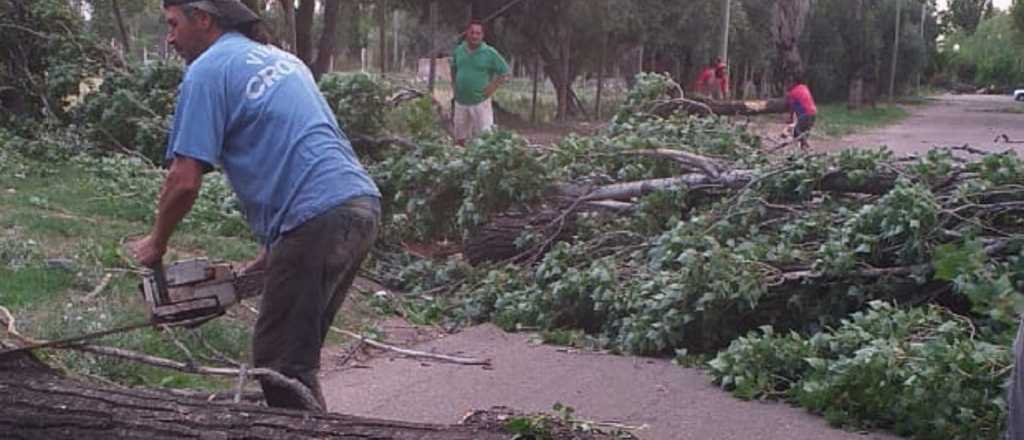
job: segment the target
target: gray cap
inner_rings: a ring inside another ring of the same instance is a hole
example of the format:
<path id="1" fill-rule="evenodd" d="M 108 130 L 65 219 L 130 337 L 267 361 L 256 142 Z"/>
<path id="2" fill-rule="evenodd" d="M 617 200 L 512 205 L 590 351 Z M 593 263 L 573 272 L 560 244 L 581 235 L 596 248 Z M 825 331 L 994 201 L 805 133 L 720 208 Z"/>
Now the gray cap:
<path id="1" fill-rule="evenodd" d="M 190 5 L 216 16 L 223 20 L 224 24 L 230 26 L 237 26 L 253 22 L 260 21 L 260 17 L 239 0 L 163 0 L 163 7 Z"/>

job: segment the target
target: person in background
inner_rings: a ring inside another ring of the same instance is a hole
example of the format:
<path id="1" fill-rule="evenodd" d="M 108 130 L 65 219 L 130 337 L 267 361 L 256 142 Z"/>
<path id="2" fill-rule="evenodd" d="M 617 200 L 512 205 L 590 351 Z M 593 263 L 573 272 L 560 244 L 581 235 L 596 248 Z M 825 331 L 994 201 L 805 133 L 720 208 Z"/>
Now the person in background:
<path id="1" fill-rule="evenodd" d="M 812 94 L 800 75 L 794 73 L 787 82 L 786 104 L 789 111 L 789 116 L 788 123 L 791 128 L 793 138 L 799 141 L 800 146 L 803 150 L 809 148 L 808 138 L 810 130 L 814 127 L 817 110 Z"/>
<path id="2" fill-rule="evenodd" d="M 710 96 L 713 90 L 712 83 L 715 77 L 715 67 L 718 62 L 713 62 L 704 67 L 698 77 L 694 87 L 695 92 L 703 95 Z"/>
<path id="3" fill-rule="evenodd" d="M 457 146 L 465 146 L 466 141 L 472 139 L 493 128 L 494 121 L 491 97 L 508 78 L 509 68 L 505 60 L 498 51 L 484 42 L 484 27 L 482 23 L 474 21 L 469 24 L 465 32 L 464 41 L 455 48 L 450 59 L 450 65 L 454 88 L 454 109 L 453 122 Z"/>
<path id="4" fill-rule="evenodd" d="M 727 65 L 718 58 L 714 67 L 714 74 L 717 85 L 716 99 L 721 100 L 729 99 L 729 81 Z"/>

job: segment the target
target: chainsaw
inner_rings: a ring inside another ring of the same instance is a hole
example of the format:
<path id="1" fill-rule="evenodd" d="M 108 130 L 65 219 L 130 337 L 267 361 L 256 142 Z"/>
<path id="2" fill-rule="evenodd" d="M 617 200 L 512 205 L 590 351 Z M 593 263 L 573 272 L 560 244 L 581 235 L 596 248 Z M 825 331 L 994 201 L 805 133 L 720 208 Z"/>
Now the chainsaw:
<path id="1" fill-rule="evenodd" d="M 193 328 L 224 314 L 229 307 L 243 299 L 261 295 L 264 277 L 263 272 L 249 272 L 237 275 L 228 263 L 212 263 L 207 259 L 193 259 L 175 262 L 165 268 L 160 263 L 144 275 L 139 289 L 147 310 L 147 320 L 111 329 L 0 351 L 0 358 L 14 353 L 25 352 L 40 348 L 69 346 L 107 335 L 156 326 L 180 326 Z"/>

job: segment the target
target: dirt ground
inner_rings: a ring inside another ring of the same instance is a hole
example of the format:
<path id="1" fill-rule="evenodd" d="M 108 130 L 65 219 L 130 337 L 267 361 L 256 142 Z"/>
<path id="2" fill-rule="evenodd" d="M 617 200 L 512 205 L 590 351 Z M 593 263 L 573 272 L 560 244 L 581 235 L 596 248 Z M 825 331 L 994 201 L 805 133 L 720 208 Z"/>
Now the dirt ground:
<path id="1" fill-rule="evenodd" d="M 608 355 L 537 344 L 530 334 L 508 334 L 490 325 L 474 327 L 452 335 L 415 327 L 394 319 L 383 326 L 390 342 L 428 352 L 491 359 L 491 367 L 457 365 L 430 360 L 412 359 L 389 353 L 353 356 L 329 347 L 324 354 L 323 384 L 330 411 L 410 421 L 456 423 L 472 410 L 504 406 L 527 412 L 550 411 L 556 402 L 572 406 L 580 419 L 617 423 L 640 428 L 634 431 L 643 440 L 682 440 L 691 439 L 796 440 L 897 439 L 887 433 L 855 433 L 829 427 L 821 417 L 782 403 L 741 401 L 714 386 L 702 369 L 676 367 L 669 360 Z M 841 139 L 815 141 L 814 147 L 820 150 L 887 145 L 899 154 L 923 152 L 934 145 L 947 146 L 969 144 L 973 147 L 1002 152 L 1009 144 L 992 142 L 1003 133 L 1013 140 L 1024 140 L 1024 105 L 1003 96 L 946 96 L 930 99 L 926 104 L 908 107 L 912 116 L 900 124 Z M 547 144 L 573 129 L 555 132 L 542 129 L 525 133 L 534 143 Z"/>
<path id="2" fill-rule="evenodd" d="M 922 153 L 935 146 L 945 147 L 966 145 L 989 151 L 1004 151 L 1009 148 L 1024 149 L 1024 144 L 1007 144 L 1002 140 L 995 142 L 996 138 L 1005 135 L 1011 140 L 1024 141 L 1024 103 L 1013 101 L 1012 97 L 1001 95 L 942 95 L 930 99 L 923 105 L 908 106 L 911 116 L 899 124 L 858 134 L 833 141 L 819 141 L 814 143 L 815 148 L 824 151 L 855 147 L 874 147 L 885 145 L 898 154 Z"/>

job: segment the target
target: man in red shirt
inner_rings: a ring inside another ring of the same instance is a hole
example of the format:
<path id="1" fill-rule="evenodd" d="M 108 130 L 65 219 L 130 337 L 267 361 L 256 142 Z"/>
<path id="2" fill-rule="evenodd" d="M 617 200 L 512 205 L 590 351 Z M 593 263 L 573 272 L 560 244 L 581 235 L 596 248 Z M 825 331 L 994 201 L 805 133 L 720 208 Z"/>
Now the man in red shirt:
<path id="1" fill-rule="evenodd" d="M 799 140 L 801 148 L 806 149 L 810 147 L 807 141 L 810 131 L 814 125 L 817 111 L 813 97 L 809 89 L 804 82 L 799 76 L 794 76 L 787 82 L 789 86 L 786 98 L 787 108 L 790 110 L 788 124 L 792 127 L 792 134 L 794 138 Z"/>
<path id="2" fill-rule="evenodd" d="M 728 99 L 729 81 L 726 64 L 719 59 L 718 58 L 714 70 L 715 80 L 717 81 L 719 88 L 719 94 L 717 98 L 723 100 Z"/>
<path id="3" fill-rule="evenodd" d="M 710 95 L 708 86 L 710 85 L 714 78 L 715 72 L 713 65 L 708 64 L 701 72 L 694 86 L 694 91 L 700 94 L 706 95 Z"/>

